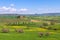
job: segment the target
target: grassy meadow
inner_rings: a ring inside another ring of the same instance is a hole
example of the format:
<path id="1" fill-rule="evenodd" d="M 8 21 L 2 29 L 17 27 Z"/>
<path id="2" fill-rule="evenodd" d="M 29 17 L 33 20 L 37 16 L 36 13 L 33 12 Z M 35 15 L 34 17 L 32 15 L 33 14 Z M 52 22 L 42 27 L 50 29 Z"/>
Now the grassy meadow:
<path id="1" fill-rule="evenodd" d="M 60 16 L 26 16 L 22 17 L 12 16 L 1 16 L 0 19 L 0 40 L 60 40 Z M 17 33 L 15 29 L 23 29 L 23 33 L 18 32 Z M 5 33 L 4 31 L 2 32 L 3 27 L 5 30 L 5 28 L 9 29 L 9 32 Z M 38 33 L 42 32 L 43 35 L 40 37 L 41 34 Z M 49 36 L 46 36 L 46 35 L 47 31 L 49 34 L 47 34 Z"/>

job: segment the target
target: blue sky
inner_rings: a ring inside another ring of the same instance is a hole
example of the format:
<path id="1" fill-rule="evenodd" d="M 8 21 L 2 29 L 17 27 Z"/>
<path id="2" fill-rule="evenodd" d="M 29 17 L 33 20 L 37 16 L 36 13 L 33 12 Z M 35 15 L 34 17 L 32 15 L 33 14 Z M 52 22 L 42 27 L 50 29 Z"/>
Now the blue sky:
<path id="1" fill-rule="evenodd" d="M 0 13 L 15 13 L 26 14 L 30 14 L 39 13 L 37 14 L 44 13 L 59 13 L 60 11 L 60 0 L 0 0 Z"/>

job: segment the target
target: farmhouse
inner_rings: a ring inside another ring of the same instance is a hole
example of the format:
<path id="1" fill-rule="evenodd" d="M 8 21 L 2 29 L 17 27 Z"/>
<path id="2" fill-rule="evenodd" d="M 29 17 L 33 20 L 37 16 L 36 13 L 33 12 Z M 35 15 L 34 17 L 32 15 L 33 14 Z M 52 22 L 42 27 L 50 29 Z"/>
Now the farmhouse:
<path id="1" fill-rule="evenodd" d="M 26 17 L 24 16 L 17 16 L 17 18 L 18 18 L 22 19 Z"/>

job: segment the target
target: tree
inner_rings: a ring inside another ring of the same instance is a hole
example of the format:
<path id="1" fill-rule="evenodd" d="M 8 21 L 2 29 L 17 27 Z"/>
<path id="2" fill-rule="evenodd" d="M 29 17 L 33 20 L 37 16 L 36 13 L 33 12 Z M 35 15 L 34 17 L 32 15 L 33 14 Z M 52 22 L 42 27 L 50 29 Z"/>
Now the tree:
<path id="1" fill-rule="evenodd" d="M 48 23 L 43 23 L 43 26 L 48 26 Z"/>
<path id="2" fill-rule="evenodd" d="M 56 23 L 54 22 L 50 22 L 51 25 L 54 25 Z"/>

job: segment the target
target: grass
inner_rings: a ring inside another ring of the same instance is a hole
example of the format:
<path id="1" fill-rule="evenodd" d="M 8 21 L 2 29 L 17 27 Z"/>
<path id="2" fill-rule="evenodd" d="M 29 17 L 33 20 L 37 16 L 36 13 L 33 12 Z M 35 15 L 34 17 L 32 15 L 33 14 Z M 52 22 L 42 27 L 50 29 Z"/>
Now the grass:
<path id="1" fill-rule="evenodd" d="M 29 26 L 29 29 L 28 30 L 26 24 L 24 25 L 24 24 L 18 26 L 9 26 L 9 25 L 8 26 L 4 24 L 5 22 L 6 24 L 10 22 L 10 23 L 14 21 L 15 22 L 17 19 L 15 20 L 15 16 L 13 17 L 8 16 L 8 18 L 7 18 L 4 16 L 4 17 L 1 17 L 1 20 L 0 20 L 0 40 L 60 40 L 60 30 L 57 30 L 55 31 L 55 30 L 47 30 L 47 29 L 39 28 L 40 25 L 45 22 L 47 22 L 47 21 L 44 21 L 44 19 L 49 19 L 50 21 L 51 19 L 57 19 L 60 20 L 60 19 L 59 19 L 60 17 L 49 16 L 49 17 L 45 16 L 42 17 L 42 16 L 36 16 L 36 17 L 32 16 L 31 17 L 27 17 L 27 19 L 25 19 L 25 21 L 24 21 L 25 23 L 29 21 L 26 21 L 26 20 L 29 20 L 28 18 L 31 18 L 32 20 L 39 20 L 40 22 L 31 22 L 28 25 Z M 51 33 L 49 36 L 46 36 L 45 35 L 43 37 L 39 37 L 38 32 L 43 32 L 45 34 L 47 32 Z M 4 26 L 5 28 L 9 28 L 10 29 L 10 32 L 9 33 L 2 33 L 1 30 Z M 52 28 L 57 28 L 60 29 L 60 24 L 57 23 L 58 24 L 46 26 L 45 27 L 52 27 Z M 15 30 L 14 30 L 16 27 L 18 30 L 20 28 L 24 29 L 24 33 L 17 33 L 17 32 L 15 32 Z M 18 20 L 20 24 L 20 23 L 23 22 L 23 20 L 21 22 L 20 19 Z M 8 19 L 8 18 L 10 18 Z M 15 20 L 15 21 L 14 21 Z M 49 22 L 49 21 L 48 21 Z M 3 24 L 4 24 L 4 25 Z"/>
<path id="2" fill-rule="evenodd" d="M 57 32 L 52 30 L 47 30 L 42 28 L 33 27 L 31 29 L 24 29 L 24 33 L 18 33 L 14 31 L 14 29 L 10 28 L 10 32 L 9 33 L 2 33 L 0 32 L 0 40 L 60 40 L 60 33 Z M 46 32 L 50 32 L 51 34 L 49 36 L 46 36 L 45 35 L 43 37 L 39 37 L 38 32 L 44 32 L 44 35 Z M 21 27 L 24 28 L 24 26 L 20 26 Z M 12 26 L 13 28 L 14 26 Z M 17 27 L 19 27 L 18 25 Z M 30 30 L 32 30 L 31 32 Z M 25 26 L 26 27 L 26 26 Z M 59 30 L 58 31 L 59 31 Z"/>
<path id="3" fill-rule="evenodd" d="M 30 32 L 29 30 L 27 33 L 27 31 L 23 33 L 9 32 L 11 33 L 0 33 L 0 40 L 59 40 L 60 38 L 59 39 L 60 34 L 56 33 L 58 34 L 51 34 L 51 35 L 47 37 L 48 36 L 39 37 L 38 32 L 36 31 Z"/>

